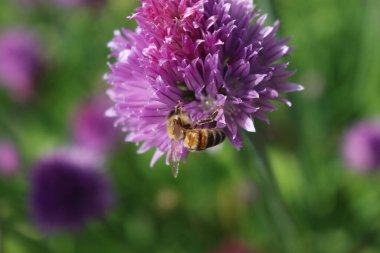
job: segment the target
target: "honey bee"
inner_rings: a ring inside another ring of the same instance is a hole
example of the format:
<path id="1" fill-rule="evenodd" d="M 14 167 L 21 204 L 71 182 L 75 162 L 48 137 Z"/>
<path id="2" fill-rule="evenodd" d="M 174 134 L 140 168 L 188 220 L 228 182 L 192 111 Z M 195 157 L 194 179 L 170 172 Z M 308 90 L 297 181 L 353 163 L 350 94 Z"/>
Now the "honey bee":
<path id="1" fill-rule="evenodd" d="M 217 145 L 223 142 L 226 136 L 223 130 L 217 128 L 205 129 L 199 128 L 200 126 L 214 122 L 219 112 L 219 108 L 211 114 L 211 116 L 203 120 L 192 123 L 187 113 L 183 112 L 183 105 L 180 104 L 176 106 L 174 111 L 169 114 L 167 122 L 167 132 L 171 140 L 170 162 L 172 169 L 172 173 L 175 178 L 177 177 L 178 173 L 180 157 L 182 153 L 182 148 L 184 147 L 191 151 L 202 151 L 206 149 Z"/>

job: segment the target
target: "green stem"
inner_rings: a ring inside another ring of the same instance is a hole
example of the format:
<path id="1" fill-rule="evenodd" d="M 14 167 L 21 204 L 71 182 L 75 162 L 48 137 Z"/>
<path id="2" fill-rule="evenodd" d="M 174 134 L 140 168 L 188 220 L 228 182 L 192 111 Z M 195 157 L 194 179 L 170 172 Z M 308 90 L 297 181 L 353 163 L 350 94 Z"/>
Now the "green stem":
<path id="1" fill-rule="evenodd" d="M 6 224 L 5 220 L 3 216 L 2 210 L 0 208 L 0 253 L 5 253 L 5 240 L 6 228 Z M 0 199 L 2 199 L 2 195 L 0 193 Z M 2 183 L 1 181 L 0 183 Z"/>
<path id="2" fill-rule="evenodd" d="M 276 231 L 277 238 L 282 245 L 277 245 L 279 247 L 279 252 L 287 252 L 292 253 L 297 252 L 300 247 L 298 237 L 298 232 L 295 224 L 293 218 L 292 218 L 283 198 L 276 181 L 266 151 L 265 142 L 260 134 L 247 134 L 247 138 L 254 153 L 247 154 L 251 159 L 254 155 L 254 164 L 255 170 L 251 172 L 257 179 L 256 183 L 259 187 L 259 191 L 263 200 L 268 217 Z"/>
<path id="3" fill-rule="evenodd" d="M 5 245 L 4 247 L 5 242 L 4 229 L 3 230 L 0 226 L 0 253 L 5 253 Z"/>
<path id="4" fill-rule="evenodd" d="M 7 136 L 13 138 L 19 137 L 20 133 L 19 135 L 20 131 L 17 129 L 16 128 L 17 124 L 14 123 L 2 109 L 1 107 L 0 110 L 0 120 L 1 132 Z"/>

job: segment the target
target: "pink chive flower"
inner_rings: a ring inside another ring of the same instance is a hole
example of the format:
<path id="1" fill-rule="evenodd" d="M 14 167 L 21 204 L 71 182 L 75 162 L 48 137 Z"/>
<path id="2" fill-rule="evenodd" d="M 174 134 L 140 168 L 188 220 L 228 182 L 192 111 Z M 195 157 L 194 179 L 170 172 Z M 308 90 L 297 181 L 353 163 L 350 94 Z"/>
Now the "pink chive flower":
<path id="1" fill-rule="evenodd" d="M 14 175 L 20 168 L 20 160 L 19 155 L 15 147 L 9 142 L 4 140 L 0 140 L 0 175 L 6 177 Z"/>
<path id="2" fill-rule="evenodd" d="M 376 169 L 380 169 L 380 121 L 371 120 L 373 121 L 365 121 L 359 122 L 355 124 L 347 130 L 344 136 L 342 148 L 343 156 L 345 162 L 347 166 L 355 170 L 362 171 L 372 171 Z"/>
<path id="3" fill-rule="evenodd" d="M 302 86 L 286 81 L 294 73 L 287 70 L 289 63 L 280 63 L 281 59 L 290 53 L 291 49 L 287 44 L 289 39 L 277 39 L 276 35 L 279 25 L 278 21 L 272 26 L 265 26 L 266 15 L 261 15 L 250 0 L 141 0 L 142 4 L 130 18 L 135 20 L 138 26 L 135 31 L 124 29 L 115 31 L 113 40 L 108 44 L 113 62 L 109 64 L 111 71 L 104 76 L 110 86 L 108 93 L 114 104 L 107 114 L 117 118 L 116 125 L 120 125 L 127 134 L 126 141 L 142 144 L 137 152 L 143 153 L 151 149 L 156 149 L 151 166 L 165 153 L 168 161 L 171 155 L 171 140 L 167 134 L 166 123 L 169 115 L 180 102 L 193 122 L 207 118 L 218 109 L 218 113 L 214 123 L 204 126 L 222 129 L 231 143 L 238 149 L 242 146 L 242 139 L 239 133 L 239 128 L 251 132 L 255 132 L 254 119 L 270 122 L 266 114 L 277 109 L 271 101 L 280 101 L 290 106 L 291 102 L 279 95 L 302 90 Z M 188 152 L 184 147 L 179 155 L 182 160 L 187 156 Z"/>
<path id="4" fill-rule="evenodd" d="M 0 34 L 0 85 L 6 88 L 15 99 L 23 101 L 30 99 L 33 95 L 38 76 L 42 68 L 42 54 L 40 45 L 34 34 L 26 30 L 20 29 L 6 30 Z"/>
<path id="5" fill-rule="evenodd" d="M 98 97 L 84 103 L 80 105 L 75 113 L 73 121 L 72 132 L 75 143 L 79 146 L 101 153 L 109 151 L 113 147 L 116 142 L 117 133 L 114 130 L 112 119 L 104 117 L 104 113 L 109 106 L 107 99 L 102 97 Z"/>

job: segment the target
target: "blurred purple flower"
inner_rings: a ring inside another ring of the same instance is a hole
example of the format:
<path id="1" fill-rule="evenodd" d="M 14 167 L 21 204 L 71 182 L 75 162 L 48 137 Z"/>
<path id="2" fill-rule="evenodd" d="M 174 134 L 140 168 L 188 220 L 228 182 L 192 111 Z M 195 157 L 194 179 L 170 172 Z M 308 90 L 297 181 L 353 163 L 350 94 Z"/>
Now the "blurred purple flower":
<path id="1" fill-rule="evenodd" d="M 6 177 L 14 175 L 20 168 L 20 160 L 19 155 L 15 147 L 9 142 L 4 140 L 0 140 L 0 175 L 1 175 Z"/>
<path id="2" fill-rule="evenodd" d="M 266 114 L 277 109 L 270 102 L 274 100 L 280 101 L 290 106 L 290 102 L 279 94 L 303 90 L 302 86 L 286 81 L 294 73 L 287 70 L 288 63 L 277 63 L 292 50 L 287 45 L 288 39 L 277 40 L 276 35 L 279 25 L 278 21 L 272 26 L 263 26 L 267 15 L 260 16 L 251 0 L 171 0 L 141 0 L 142 4 L 132 17 L 137 21 L 138 27 L 134 32 L 126 29 L 115 31 L 114 38 L 108 45 L 112 52 L 110 56 L 117 61 L 110 65 L 111 71 L 104 76 L 111 87 L 107 92 L 116 105 L 107 112 L 109 116 L 119 117 L 116 122 L 127 134 L 126 140 L 142 144 L 138 152 L 142 153 L 152 148 L 156 148 L 151 165 L 167 152 L 167 162 L 170 155 L 170 139 L 166 132 L 166 122 L 168 116 L 180 102 L 184 104 L 184 109 L 193 121 L 207 118 L 217 108 L 221 109 L 214 124 L 206 126 L 222 128 L 233 145 L 239 150 L 242 142 L 239 132 L 239 127 L 251 132 L 255 131 L 253 119 L 258 119 L 269 122 Z M 181 158 L 186 157 L 188 151 L 184 150 Z"/>
<path id="3" fill-rule="evenodd" d="M 237 240 L 228 240 L 221 244 L 216 250 L 212 251 L 212 253 L 253 253 L 253 251 L 248 249 L 243 243 Z"/>
<path id="4" fill-rule="evenodd" d="M 34 34 L 26 30 L 20 29 L 13 29 L 1 33 L 0 38 L 0 84 L 7 88 L 13 97 L 18 100 L 23 101 L 28 100 L 33 94 L 37 78 L 42 68 L 42 57 L 40 44 Z"/>
<path id="5" fill-rule="evenodd" d="M 370 171 L 376 169 L 380 169 L 380 121 L 363 121 L 357 123 L 347 130 L 344 137 L 342 150 L 344 159 L 347 165 L 351 168 L 360 171 Z"/>
<path id="6" fill-rule="evenodd" d="M 39 228 L 46 232 L 56 232 L 62 230 L 76 231 L 82 228 L 89 220 L 103 216 L 109 209 L 113 202 L 113 197 L 110 183 L 105 175 L 95 164 L 97 161 L 85 152 L 76 150 L 61 151 L 46 157 L 39 161 L 32 170 L 31 175 L 30 207 L 32 216 Z"/>
<path id="7" fill-rule="evenodd" d="M 109 106 L 107 99 L 102 97 L 97 97 L 90 101 L 81 105 L 77 110 L 73 122 L 73 134 L 75 142 L 80 146 L 91 149 L 91 150 L 102 153 L 107 151 L 111 149 L 113 145 L 116 141 L 117 133 L 114 129 L 112 119 L 104 117 L 104 113 Z"/>

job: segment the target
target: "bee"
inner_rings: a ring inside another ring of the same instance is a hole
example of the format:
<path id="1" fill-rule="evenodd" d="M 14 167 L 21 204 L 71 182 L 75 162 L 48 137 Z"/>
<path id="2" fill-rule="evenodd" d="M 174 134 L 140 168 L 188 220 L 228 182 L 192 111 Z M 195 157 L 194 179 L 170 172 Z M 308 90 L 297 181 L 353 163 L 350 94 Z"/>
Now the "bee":
<path id="1" fill-rule="evenodd" d="M 172 173 L 175 178 L 177 177 L 178 173 L 180 157 L 184 147 L 190 151 L 202 151 L 206 149 L 217 145 L 223 142 L 226 136 L 223 130 L 218 128 L 205 129 L 199 128 L 200 126 L 214 122 L 214 121 L 218 114 L 220 109 L 215 110 L 208 118 L 192 123 L 187 113 L 183 112 L 183 106 L 181 103 L 176 106 L 174 111 L 169 114 L 167 122 L 167 133 L 171 140 L 170 161 L 172 169 Z"/>

